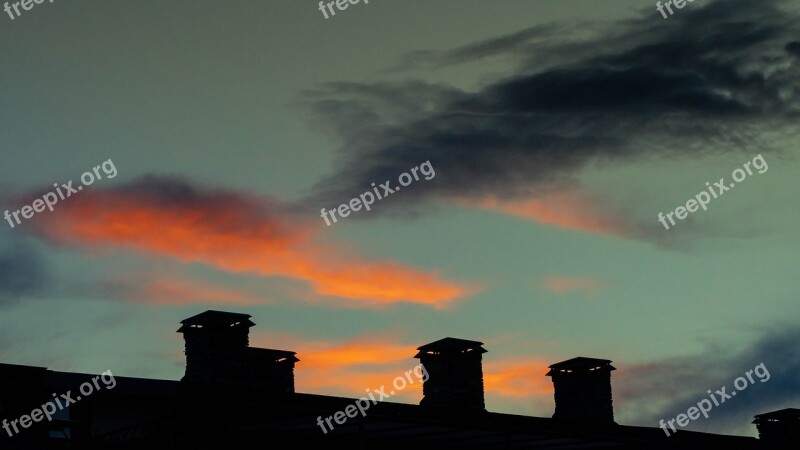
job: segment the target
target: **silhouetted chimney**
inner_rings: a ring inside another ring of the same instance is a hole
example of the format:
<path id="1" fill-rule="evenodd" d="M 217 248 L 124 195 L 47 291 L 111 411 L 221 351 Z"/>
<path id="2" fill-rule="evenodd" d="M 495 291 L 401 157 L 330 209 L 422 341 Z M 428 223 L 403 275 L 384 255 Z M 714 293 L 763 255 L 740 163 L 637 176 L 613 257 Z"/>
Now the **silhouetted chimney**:
<path id="1" fill-rule="evenodd" d="M 447 337 L 438 341 L 421 346 L 415 357 L 419 359 L 428 374 L 428 378 L 423 384 L 423 398 L 419 405 L 429 406 L 485 409 L 482 370 L 482 354 L 487 352 L 480 342 Z"/>
<path id="2" fill-rule="evenodd" d="M 210 310 L 181 321 L 182 326 L 176 331 L 183 333 L 185 342 L 186 368 L 183 380 L 190 381 L 214 383 L 231 383 L 246 384 L 284 392 L 294 392 L 294 363 L 298 361 L 294 352 L 249 347 L 249 328 L 255 324 L 250 319 L 251 315 Z"/>
<path id="3" fill-rule="evenodd" d="M 270 390 L 284 392 L 294 392 L 294 365 L 299 359 L 295 357 L 295 352 L 271 349 L 251 348 L 247 348 L 245 354 L 244 363 L 248 370 L 244 381 L 250 384 L 256 385 L 267 388 Z"/>
<path id="4" fill-rule="evenodd" d="M 551 370 L 545 375 L 552 377 L 555 393 L 555 410 L 553 418 L 580 422 L 608 424 L 614 424 L 610 372 L 615 369 L 608 360 L 580 357 L 571 359 L 548 366 Z"/>
<path id="5" fill-rule="evenodd" d="M 789 408 L 754 416 L 755 420 L 751 423 L 755 423 L 759 432 L 759 437 L 767 448 L 791 448 L 795 449 L 800 447 L 800 409 Z"/>

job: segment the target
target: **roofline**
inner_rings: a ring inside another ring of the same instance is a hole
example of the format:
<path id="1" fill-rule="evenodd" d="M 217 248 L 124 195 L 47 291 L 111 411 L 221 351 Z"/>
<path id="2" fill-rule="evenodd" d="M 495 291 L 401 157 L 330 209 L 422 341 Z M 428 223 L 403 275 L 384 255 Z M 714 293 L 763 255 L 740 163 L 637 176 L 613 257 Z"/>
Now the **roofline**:
<path id="1" fill-rule="evenodd" d="M 451 337 L 446 337 L 436 341 L 425 344 L 417 348 L 417 350 L 422 350 L 433 345 L 441 343 L 444 341 L 458 341 L 471 344 L 482 347 L 484 344 L 483 342 L 464 339 Z M 485 350 L 484 348 L 484 352 L 486 352 Z"/>
<path id="2" fill-rule="evenodd" d="M 184 319 L 179 322 L 182 324 L 207 314 L 221 314 L 229 316 L 237 316 L 241 318 L 248 319 L 252 318 L 252 315 L 243 313 L 238 313 L 225 311 L 213 310 L 207 310 L 197 314 L 188 318 Z"/>

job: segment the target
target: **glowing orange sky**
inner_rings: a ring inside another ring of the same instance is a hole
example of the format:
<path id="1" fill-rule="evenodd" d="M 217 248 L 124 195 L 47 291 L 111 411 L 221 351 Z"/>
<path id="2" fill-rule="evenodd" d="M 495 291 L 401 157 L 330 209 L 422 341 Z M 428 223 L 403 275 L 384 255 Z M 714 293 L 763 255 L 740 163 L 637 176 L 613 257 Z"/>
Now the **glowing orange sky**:
<path id="1" fill-rule="evenodd" d="M 255 199 L 232 195 L 211 196 L 205 201 L 179 202 L 162 200 L 146 194 L 88 191 L 64 204 L 54 214 L 44 215 L 38 231 L 53 242 L 90 247 L 121 248 L 168 257 L 186 263 L 204 263 L 223 271 L 285 277 L 307 282 L 315 294 L 358 301 L 361 305 L 378 306 L 405 301 L 441 308 L 467 293 L 469 289 L 466 285 L 444 280 L 435 272 L 421 270 L 392 261 L 369 261 L 361 258 L 351 249 L 341 246 L 324 245 L 314 241 L 318 228 L 284 213 L 274 211 Z M 222 295 L 219 301 L 236 300 L 228 295 Z"/>
<path id="2" fill-rule="evenodd" d="M 599 210 L 597 204 L 590 199 L 576 193 L 560 192 L 553 192 L 543 196 L 535 198 L 510 200 L 502 199 L 492 196 L 487 196 L 477 200 L 462 200 L 458 202 L 484 209 L 496 211 L 544 224 L 564 229 L 619 236 L 627 236 L 631 233 L 623 223 L 613 219 L 609 211 Z"/>
<path id="3" fill-rule="evenodd" d="M 388 388 L 395 378 L 405 374 L 420 362 L 413 357 L 419 344 L 406 344 L 396 340 L 371 336 L 363 336 L 340 342 L 327 342 L 307 340 L 302 337 L 294 335 L 279 336 L 261 332 L 254 336 L 251 345 L 266 347 L 274 346 L 275 342 L 283 342 L 282 347 L 290 346 L 289 350 L 296 351 L 300 360 L 295 369 L 296 386 L 299 392 L 323 393 L 346 396 L 361 396 L 366 389 L 376 389 L 383 385 Z M 553 390 L 551 380 L 544 375 L 548 370 L 548 363 L 538 358 L 498 358 L 492 355 L 488 360 L 484 356 L 484 389 L 487 397 L 508 397 L 516 400 L 548 402 L 552 401 Z M 416 404 L 421 398 L 421 383 L 413 383 L 397 393 L 398 401 Z"/>

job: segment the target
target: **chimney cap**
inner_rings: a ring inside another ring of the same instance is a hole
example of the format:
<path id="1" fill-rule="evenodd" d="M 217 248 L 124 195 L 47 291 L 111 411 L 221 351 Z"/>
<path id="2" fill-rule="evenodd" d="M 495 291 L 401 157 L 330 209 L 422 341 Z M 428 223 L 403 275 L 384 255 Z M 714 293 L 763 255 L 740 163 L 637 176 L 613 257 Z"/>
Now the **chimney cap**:
<path id="1" fill-rule="evenodd" d="M 571 359 L 556 363 L 548 366 L 551 370 L 545 376 L 551 376 L 557 372 L 567 372 L 580 371 L 582 372 L 600 370 L 606 370 L 611 371 L 617 369 L 612 366 L 610 360 L 584 357 L 576 357 Z"/>
<path id="2" fill-rule="evenodd" d="M 238 325 L 243 325 L 249 328 L 255 324 L 249 320 L 252 315 L 212 310 L 207 311 L 188 318 L 181 321 L 182 325 L 177 332 L 184 332 L 192 328 L 202 328 L 206 326 L 219 327 L 232 327 Z"/>
<path id="3" fill-rule="evenodd" d="M 283 350 L 249 347 L 245 349 L 246 351 L 246 355 L 248 356 L 260 358 L 266 358 L 274 361 L 279 362 L 285 359 L 295 362 L 301 361 L 295 356 L 297 352 Z"/>
<path id="4" fill-rule="evenodd" d="M 792 408 L 787 408 L 780 410 L 774 411 L 754 416 L 755 420 L 751 423 L 756 424 L 773 421 L 794 420 L 800 419 L 800 409 Z"/>
<path id="5" fill-rule="evenodd" d="M 474 351 L 480 354 L 488 352 L 482 346 L 483 342 L 447 337 L 437 341 L 418 347 L 419 352 L 413 357 L 419 358 L 425 354 L 432 354 L 447 353 L 451 354 L 456 353 L 465 353 Z"/>

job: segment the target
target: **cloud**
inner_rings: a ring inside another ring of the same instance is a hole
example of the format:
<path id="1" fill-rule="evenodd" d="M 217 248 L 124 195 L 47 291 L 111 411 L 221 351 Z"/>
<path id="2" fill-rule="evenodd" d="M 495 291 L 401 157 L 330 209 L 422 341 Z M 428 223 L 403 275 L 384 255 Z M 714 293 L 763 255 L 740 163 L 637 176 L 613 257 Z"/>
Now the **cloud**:
<path id="1" fill-rule="evenodd" d="M 554 391 L 551 379 L 545 375 L 549 370 L 548 366 L 553 361 L 547 361 L 539 355 L 522 355 L 502 357 L 488 355 L 484 360 L 484 385 L 487 409 L 500 412 L 518 413 L 540 417 L 550 417 L 554 410 Z"/>
<path id="2" fill-rule="evenodd" d="M 402 64 L 398 65 L 396 69 L 409 69 L 417 67 L 431 66 L 439 68 L 446 67 L 451 65 L 469 63 L 503 55 L 530 51 L 531 46 L 535 44 L 541 50 L 543 45 L 556 33 L 563 32 L 565 28 L 555 23 L 547 23 L 538 25 L 504 36 L 462 46 L 456 49 L 447 51 L 415 51 L 406 56 Z"/>
<path id="3" fill-rule="evenodd" d="M 705 353 L 649 363 L 628 365 L 618 363 L 613 379 L 616 413 L 620 419 L 648 426 L 657 426 L 658 420 L 673 418 L 708 396 L 707 390 L 715 391 L 723 386 L 727 387 L 727 394 L 734 390 L 734 380 L 763 362 L 770 375 L 769 380 L 762 382 L 754 375 L 754 384 L 738 392 L 736 396 L 713 408 L 709 418 L 690 422 L 689 430 L 735 433 L 754 433 L 755 429 L 750 423 L 754 415 L 789 407 L 797 407 L 800 402 L 800 379 L 796 376 L 800 368 L 800 350 L 796 347 L 800 336 L 800 328 L 792 326 L 767 332 L 751 345 L 742 349 L 734 348 L 726 344 L 712 346 Z"/>
<path id="4" fill-rule="evenodd" d="M 611 213 L 611 207 L 606 210 L 599 206 L 602 202 L 596 199 L 591 199 L 577 192 L 558 192 L 542 195 L 538 198 L 516 199 L 504 199 L 493 196 L 487 196 L 473 200 L 463 198 L 459 203 L 470 204 L 479 208 L 500 212 L 536 222 L 542 224 L 564 229 L 621 236 L 630 236 L 633 232 L 628 225 L 618 219 L 619 216 Z"/>
<path id="5" fill-rule="evenodd" d="M 128 301 L 150 304 L 176 306 L 202 304 L 252 305 L 265 303 L 264 299 L 244 290 L 231 288 L 197 280 L 183 280 L 172 277 L 166 278 L 156 278 L 132 279 L 108 281 L 102 283 L 103 296 L 122 299 Z"/>
<path id="6" fill-rule="evenodd" d="M 299 335 L 256 332 L 251 339 L 253 346 L 273 348 L 278 341 L 284 348 L 296 351 L 299 359 L 295 372 L 297 391 L 303 392 L 354 397 L 361 396 L 366 389 L 376 389 L 383 385 L 389 387 L 395 378 L 412 369 L 420 360 L 413 358 L 422 342 L 410 343 L 384 336 L 359 336 L 340 342 L 329 342 L 307 339 Z M 525 410 L 532 403 L 537 405 L 541 411 L 550 411 L 553 406 L 553 390 L 550 378 L 545 376 L 549 366 L 541 358 L 526 356 L 502 358 L 484 358 L 484 384 L 485 396 L 489 404 L 520 406 Z M 416 382 L 403 389 L 394 400 L 409 403 L 418 403 L 422 397 L 421 383 Z"/>
<path id="7" fill-rule="evenodd" d="M 337 344 L 323 343 L 316 343 L 307 347 L 304 359 L 309 365 L 322 369 L 356 365 L 365 366 L 384 365 L 401 361 L 407 359 L 415 353 L 415 347 L 411 345 L 403 345 L 380 339 L 366 338 Z"/>
<path id="8" fill-rule="evenodd" d="M 430 160 L 438 176 L 428 184 L 415 183 L 390 199 L 375 205 L 371 214 L 357 216 L 362 219 L 375 218 L 381 213 L 424 209 L 427 200 L 452 201 L 465 198 L 476 207 L 485 208 L 569 229 L 645 238 L 658 227 L 645 226 L 624 215 L 612 220 L 600 211 L 585 210 L 578 216 L 553 213 L 552 191 L 586 192 L 578 177 L 585 168 L 611 163 L 629 163 L 646 158 L 701 157 L 713 153 L 772 150 L 766 138 L 795 133 L 800 107 L 797 12 L 781 10 L 782 1 L 717 0 L 682 10 L 680 20 L 656 21 L 649 7 L 640 18 L 622 21 L 606 27 L 542 26 L 444 52 L 432 52 L 429 57 L 450 64 L 475 62 L 494 55 L 511 57 L 520 63 L 516 68 L 473 90 L 416 81 L 392 83 L 333 83 L 311 92 L 310 102 L 319 118 L 332 125 L 342 138 L 342 167 L 319 183 L 306 202 L 320 207 L 338 203 L 365 190 L 370 184 L 392 179 L 423 161 Z M 562 41 L 564 29 L 577 30 L 576 39 Z"/>
<path id="9" fill-rule="evenodd" d="M 417 345 L 401 343 L 386 337 L 368 336 L 361 336 L 340 342 L 329 342 L 307 339 L 298 335 L 281 335 L 258 332 L 251 339 L 253 346 L 274 348 L 274 342 L 282 342 L 286 348 L 296 352 L 300 360 L 295 371 L 296 388 L 298 392 L 355 397 L 361 397 L 367 389 L 374 390 L 385 384 L 387 393 L 394 389 L 390 387 L 394 379 L 399 376 L 404 377 L 406 372 L 419 364 L 419 360 L 413 358 Z M 421 382 L 412 374 L 415 383 L 408 385 L 392 397 L 393 401 L 416 403 L 421 399 Z"/>
<path id="10" fill-rule="evenodd" d="M 51 282 L 51 278 L 44 260 L 38 252 L 32 246 L 17 244 L 12 244 L 0 249 L 0 305 L 16 302 L 31 296 L 38 296 Z"/>
<path id="11" fill-rule="evenodd" d="M 484 384 L 487 397 L 496 395 L 521 399 L 532 400 L 536 397 L 552 404 L 553 398 L 553 388 L 550 378 L 545 376 L 549 364 L 539 359 L 526 358 L 498 360 L 492 357 L 492 361 L 485 363 L 484 372 Z"/>
<path id="12" fill-rule="evenodd" d="M 564 295 L 576 291 L 580 291 L 591 294 L 595 293 L 599 290 L 604 288 L 608 285 L 605 282 L 591 278 L 547 276 L 543 280 L 543 284 L 545 288 L 554 293 L 560 295 Z"/>
<path id="13" fill-rule="evenodd" d="M 301 218 L 288 206 L 276 200 L 227 191 L 204 190 L 177 179 L 146 177 L 130 184 L 106 191 L 98 190 L 85 191 L 61 205 L 56 212 L 43 216 L 28 229 L 51 244 L 101 250 L 127 250 L 166 257 L 185 263 L 202 263 L 226 272 L 293 279 L 308 283 L 314 294 L 331 298 L 329 304 L 341 305 L 336 299 L 349 300 L 347 306 L 377 307 L 398 302 L 410 302 L 441 308 L 467 293 L 470 287 L 441 279 L 437 273 L 415 269 L 393 261 L 371 261 L 358 257 L 351 249 L 322 243 L 317 239 L 321 220 L 311 221 Z M 165 289 L 196 297 L 198 292 L 188 292 L 186 286 L 164 285 L 149 286 L 163 294 Z M 242 300 L 227 293 L 219 293 L 229 300 Z"/>

